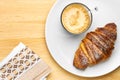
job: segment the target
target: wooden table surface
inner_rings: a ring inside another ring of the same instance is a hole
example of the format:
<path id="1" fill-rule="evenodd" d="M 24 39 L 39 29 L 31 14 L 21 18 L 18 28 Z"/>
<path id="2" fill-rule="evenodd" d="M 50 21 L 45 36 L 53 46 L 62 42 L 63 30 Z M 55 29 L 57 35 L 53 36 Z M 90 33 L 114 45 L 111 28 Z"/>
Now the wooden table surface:
<path id="1" fill-rule="evenodd" d="M 101 77 L 95 78 L 85 78 L 76 76 L 69 73 L 63 69 L 54 61 L 49 52 L 46 45 L 45 38 L 45 24 L 47 16 L 51 8 L 55 2 L 57 0 L 0 0 L 0 60 L 4 59 L 10 52 L 19 42 L 23 42 L 24 44 L 28 46 L 42 58 L 52 69 L 53 70 L 51 74 L 49 75 L 47 80 L 120 80 L 120 68 L 117 69 L 111 73 Z"/>

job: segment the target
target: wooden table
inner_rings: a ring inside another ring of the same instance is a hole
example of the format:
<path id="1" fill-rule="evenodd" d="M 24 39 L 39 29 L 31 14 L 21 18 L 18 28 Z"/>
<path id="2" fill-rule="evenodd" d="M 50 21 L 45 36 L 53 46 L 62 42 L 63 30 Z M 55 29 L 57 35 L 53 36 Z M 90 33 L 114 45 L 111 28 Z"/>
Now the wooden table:
<path id="1" fill-rule="evenodd" d="M 4 59 L 16 45 L 20 42 L 22 42 L 28 46 L 40 56 L 53 70 L 51 74 L 49 75 L 47 80 L 120 80 L 120 68 L 117 69 L 111 73 L 107 75 L 101 77 L 95 78 L 85 78 L 76 76 L 69 73 L 63 69 L 54 61 L 49 52 L 46 45 L 45 38 L 45 24 L 48 13 L 55 2 L 57 0 L 0 0 L 0 60 Z"/>

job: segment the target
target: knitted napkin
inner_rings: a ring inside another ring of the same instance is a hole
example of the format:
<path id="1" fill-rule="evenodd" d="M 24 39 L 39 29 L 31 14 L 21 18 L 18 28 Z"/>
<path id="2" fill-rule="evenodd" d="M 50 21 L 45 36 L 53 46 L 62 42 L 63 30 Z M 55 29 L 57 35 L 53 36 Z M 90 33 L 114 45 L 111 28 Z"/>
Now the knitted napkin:
<path id="1" fill-rule="evenodd" d="M 27 47 L 22 43 L 21 43 L 16 47 L 15 47 L 11 53 L 0 63 L 0 80 L 40 80 L 40 78 L 44 77 L 42 76 L 46 76 L 51 72 L 51 68 L 41 59 L 40 59 L 38 55 L 29 48 Z"/>

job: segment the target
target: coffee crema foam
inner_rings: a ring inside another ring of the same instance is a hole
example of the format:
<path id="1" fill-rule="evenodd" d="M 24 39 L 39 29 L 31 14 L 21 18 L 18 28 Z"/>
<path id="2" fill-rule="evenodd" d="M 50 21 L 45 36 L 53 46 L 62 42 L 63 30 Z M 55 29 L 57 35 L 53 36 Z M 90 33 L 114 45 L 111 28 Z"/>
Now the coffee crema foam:
<path id="1" fill-rule="evenodd" d="M 86 31 L 89 27 L 91 23 L 91 18 L 88 11 L 85 6 L 81 5 L 83 4 L 76 3 L 74 3 L 69 5 L 63 10 L 62 15 L 62 23 L 65 29 L 71 33 L 76 34 L 82 33 L 82 32 Z"/>

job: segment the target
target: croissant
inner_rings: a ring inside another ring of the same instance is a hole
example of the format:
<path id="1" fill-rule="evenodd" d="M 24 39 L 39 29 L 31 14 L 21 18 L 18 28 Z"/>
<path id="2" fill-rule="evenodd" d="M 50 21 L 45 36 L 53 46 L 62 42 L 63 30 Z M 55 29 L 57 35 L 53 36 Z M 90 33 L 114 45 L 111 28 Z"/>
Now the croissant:
<path id="1" fill-rule="evenodd" d="M 89 66 L 95 65 L 96 64 L 109 58 L 112 52 L 112 51 L 114 48 L 115 41 L 117 37 L 117 31 L 116 27 L 117 27 L 115 23 L 108 23 L 110 24 L 106 24 L 103 28 L 98 28 L 94 31 L 87 33 L 87 34 L 83 40 L 82 40 L 80 45 L 76 52 L 75 51 L 74 61 L 73 59 L 73 64 L 76 68 L 81 69 L 85 69 Z"/>

